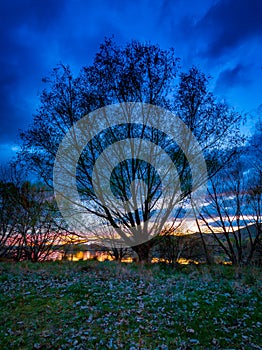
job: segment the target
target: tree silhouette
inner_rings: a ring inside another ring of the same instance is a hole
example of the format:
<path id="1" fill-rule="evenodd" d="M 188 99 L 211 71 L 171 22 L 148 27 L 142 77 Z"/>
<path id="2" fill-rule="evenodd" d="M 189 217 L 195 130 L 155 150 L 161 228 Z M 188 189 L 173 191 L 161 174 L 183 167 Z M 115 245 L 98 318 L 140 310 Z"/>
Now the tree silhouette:
<path id="1" fill-rule="evenodd" d="M 180 75 L 179 80 L 177 74 L 179 61 L 175 56 L 173 49 L 163 50 L 157 46 L 133 41 L 121 48 L 111 39 L 105 39 L 91 66 L 83 68 L 78 77 L 74 78 L 69 67 L 61 65 L 53 70 L 51 77 L 45 79 L 47 86 L 42 92 L 40 108 L 35 116 L 33 125 L 22 136 L 24 147 L 20 157 L 22 161 L 38 172 L 48 185 L 52 187 L 53 168 L 60 142 L 74 124 L 85 115 L 98 109 L 119 102 L 126 108 L 121 113 L 126 116 L 123 125 L 110 125 L 91 139 L 85 147 L 80 146 L 90 130 L 79 129 L 75 136 L 73 128 L 69 146 L 81 155 L 77 163 L 76 178 L 79 193 L 82 200 L 80 208 L 95 216 L 100 225 L 110 225 L 119 232 L 128 230 L 129 243 L 137 253 L 140 260 L 148 260 L 150 250 L 153 244 L 152 226 L 146 224 L 137 232 L 133 230 L 142 224 L 154 220 L 160 233 L 167 223 L 158 217 L 159 208 L 172 198 L 171 207 L 178 203 L 182 204 L 192 191 L 192 171 L 184 150 L 189 152 L 196 163 L 200 153 L 192 150 L 192 135 L 182 132 L 168 113 L 163 113 L 161 108 L 168 109 L 178 115 L 198 139 L 209 164 L 209 177 L 218 170 L 213 165 L 219 149 L 221 157 L 221 144 L 225 148 L 238 142 L 238 125 L 240 115 L 223 103 L 217 101 L 208 88 L 208 78 L 195 67 Z M 161 152 L 152 147 L 146 151 L 151 157 L 148 162 L 141 159 L 142 153 L 147 147 L 145 142 L 151 142 L 163 150 L 177 167 L 176 181 L 180 183 L 180 189 L 173 186 L 173 197 L 167 196 L 161 203 L 162 185 L 154 164 L 165 170 L 166 179 L 171 174 L 169 165 L 165 164 Z M 148 107 L 147 112 L 141 111 L 148 125 L 135 124 L 136 114 L 130 119 L 131 103 L 140 102 L 159 107 L 154 117 L 157 127 L 149 127 L 152 110 Z M 97 181 L 96 186 L 102 188 L 97 175 L 105 175 L 107 169 L 118 160 L 118 165 L 113 166 L 110 181 L 110 187 L 116 199 L 114 202 L 102 189 L 99 196 L 95 193 L 93 181 Z M 104 159 L 104 166 L 95 169 L 96 161 L 111 144 L 116 157 Z M 94 129 L 105 122 L 107 114 L 89 121 L 89 129 Z M 119 141 L 128 140 L 125 147 L 131 152 L 128 159 L 123 160 L 122 149 L 116 146 Z M 131 197 L 136 199 L 137 203 L 132 202 L 133 208 L 127 207 L 121 210 L 116 203 L 128 201 Z M 181 212 L 170 210 L 172 231 L 180 222 L 175 220 Z M 160 129 L 163 126 L 172 133 L 177 129 L 176 142 Z M 65 162 L 68 166 L 75 161 L 72 153 L 68 152 L 65 156 Z M 196 183 L 199 188 L 205 179 L 200 171 Z M 136 234 L 145 235 L 140 245 L 136 239 L 132 240 Z M 133 139 L 142 139 L 137 144 L 140 153 L 134 150 Z M 141 185 L 141 179 L 146 186 Z"/>

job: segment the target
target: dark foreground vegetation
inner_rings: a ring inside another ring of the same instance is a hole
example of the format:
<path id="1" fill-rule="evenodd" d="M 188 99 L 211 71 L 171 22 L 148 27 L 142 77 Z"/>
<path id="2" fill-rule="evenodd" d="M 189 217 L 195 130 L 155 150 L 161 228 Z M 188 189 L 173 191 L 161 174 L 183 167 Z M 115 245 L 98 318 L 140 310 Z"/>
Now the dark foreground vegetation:
<path id="1" fill-rule="evenodd" d="M 190 265 L 173 268 L 159 264 L 147 265 L 129 264 L 110 262 L 84 261 L 76 262 L 56 262 L 34 263 L 0 263 L 0 349 L 161 349 L 261 349 L 262 303 L 262 283 L 261 268 L 249 267 Z"/>

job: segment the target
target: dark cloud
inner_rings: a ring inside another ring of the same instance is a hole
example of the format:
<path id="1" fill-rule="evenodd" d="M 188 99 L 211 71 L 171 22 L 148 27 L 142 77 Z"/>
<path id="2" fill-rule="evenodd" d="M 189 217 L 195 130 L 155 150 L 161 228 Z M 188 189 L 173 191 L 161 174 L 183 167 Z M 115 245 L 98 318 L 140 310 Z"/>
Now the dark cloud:
<path id="1" fill-rule="evenodd" d="M 222 55 L 227 54 L 247 40 L 253 38 L 261 39 L 262 31 L 262 2 L 259 0 L 237 0 L 239 1 L 231 0 L 223 0 L 217 2 L 210 8 L 206 14 L 195 26 L 198 34 L 205 38 L 207 46 L 204 53 L 212 57 L 218 57 Z"/>
<path id="2" fill-rule="evenodd" d="M 47 75 L 57 63 L 69 64 L 76 75 L 81 67 L 91 62 L 105 36 L 115 35 L 117 42 L 124 43 L 132 39 L 157 43 L 164 48 L 174 46 L 178 56 L 182 58 L 182 65 L 199 64 L 204 70 L 217 78 L 217 87 L 224 91 L 229 87 L 248 84 L 249 77 L 258 81 L 258 74 L 249 65 L 256 59 L 262 61 L 262 51 L 258 45 L 262 32 L 262 3 L 258 0 L 222 0 L 214 2 L 214 0 L 204 0 L 200 2 L 179 0 L 141 0 L 135 1 L 107 0 L 23 0 L 1 1 L 0 10 L 0 126 L 0 152 L 13 153 L 11 149 L 17 141 L 18 129 L 27 129 L 38 104 L 38 95 L 43 88 L 41 78 Z M 254 102 L 251 92 L 247 98 Z M 256 87 L 258 92 L 259 87 L 257 82 Z M 242 100 L 240 95 L 235 97 Z"/>
<path id="3" fill-rule="evenodd" d="M 26 129 L 32 120 L 32 116 L 35 111 L 37 103 L 37 96 L 43 87 L 41 83 L 41 78 L 47 75 L 56 64 L 61 62 L 71 65 L 76 74 L 83 64 L 88 64 L 106 35 L 111 35 L 120 31 L 112 20 L 112 13 L 117 11 L 120 3 L 100 0 L 93 2 L 89 1 L 51 0 L 40 1 L 30 0 L 14 0 L 0 3 L 0 45 L 1 49 L 0 62 L 0 145 L 4 145 L 2 151 L 8 149 L 6 145 L 16 143 L 18 139 L 18 129 Z"/>
<path id="4" fill-rule="evenodd" d="M 29 119 L 30 121 L 32 112 L 31 107 L 33 96 L 37 94 L 37 87 L 40 77 L 40 72 L 45 70 L 47 64 L 41 55 L 48 45 L 49 39 L 52 35 L 55 25 L 54 19 L 60 15 L 63 1 L 52 1 L 48 0 L 44 2 L 31 0 L 26 0 L 22 2 L 18 1 L 8 1 L 1 4 L 0 25 L 0 44 L 2 49 L 2 53 L 0 57 L 0 118 L 1 122 L 0 135 L 1 142 L 15 142 L 18 132 L 18 128 L 22 128 Z"/>
<path id="5" fill-rule="evenodd" d="M 232 88 L 236 86 L 245 86 L 250 83 L 251 79 L 250 78 L 250 71 L 251 67 L 248 65 L 246 65 L 239 63 L 232 68 L 228 68 L 222 71 L 219 75 L 217 79 L 216 85 L 216 89 L 221 90 L 219 89 L 228 88 L 226 89 Z"/>

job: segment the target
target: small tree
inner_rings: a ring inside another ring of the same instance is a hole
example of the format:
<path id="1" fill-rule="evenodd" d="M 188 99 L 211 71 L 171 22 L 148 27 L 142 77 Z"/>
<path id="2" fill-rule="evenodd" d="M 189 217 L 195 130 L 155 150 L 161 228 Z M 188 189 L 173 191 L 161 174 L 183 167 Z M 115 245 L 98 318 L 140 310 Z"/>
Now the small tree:
<path id="1" fill-rule="evenodd" d="M 21 237 L 17 234 L 16 227 L 16 219 L 18 215 L 16 208 L 12 200 L 12 197 L 17 195 L 16 187 L 13 184 L 8 177 L 8 171 L 2 169 L 1 173 L 0 188 L 0 258 L 9 258 L 13 257 L 15 247 L 19 246 Z"/>
<path id="2" fill-rule="evenodd" d="M 156 246 L 153 254 L 161 261 L 165 262 L 174 266 L 179 258 L 181 258 L 182 255 L 185 248 L 185 241 L 181 235 L 173 235 L 167 234 L 169 235 L 164 235 L 163 237 L 159 237 L 159 242 Z"/>
<path id="3" fill-rule="evenodd" d="M 250 175 L 251 169 L 244 171 L 243 163 L 238 157 L 232 166 L 219 172 L 216 177 L 210 180 L 210 187 L 208 193 L 207 203 L 204 207 L 200 215 L 203 225 L 201 225 L 197 217 L 198 226 L 202 234 L 208 231 L 214 238 L 220 248 L 234 265 L 239 265 L 248 264 L 251 262 L 258 245 L 261 238 L 261 186 L 255 184 L 255 177 Z"/>
<path id="4" fill-rule="evenodd" d="M 66 243 L 69 236 L 67 232 L 61 230 L 61 227 L 55 222 L 52 198 L 48 197 L 48 193 L 42 185 L 34 185 L 29 182 L 24 182 L 19 186 L 17 186 L 17 197 L 13 199 L 13 204 L 17 207 L 18 215 L 16 219 L 16 230 L 21 239 L 17 254 L 20 259 L 25 259 L 34 262 L 45 260 L 50 258 L 52 252 L 56 249 Z"/>
<path id="5" fill-rule="evenodd" d="M 2 254 L 9 256 L 16 260 L 29 260 L 34 262 L 49 259 L 54 251 L 71 241 L 76 241 L 77 237 L 63 228 L 63 220 L 57 217 L 57 212 L 56 204 L 52 195 L 42 184 L 33 184 L 28 181 L 23 180 L 23 173 L 15 167 L 11 167 L 7 177 L 1 184 L 0 188 L 1 200 L 1 206 L 0 210 L 1 220 L 1 237 Z"/>

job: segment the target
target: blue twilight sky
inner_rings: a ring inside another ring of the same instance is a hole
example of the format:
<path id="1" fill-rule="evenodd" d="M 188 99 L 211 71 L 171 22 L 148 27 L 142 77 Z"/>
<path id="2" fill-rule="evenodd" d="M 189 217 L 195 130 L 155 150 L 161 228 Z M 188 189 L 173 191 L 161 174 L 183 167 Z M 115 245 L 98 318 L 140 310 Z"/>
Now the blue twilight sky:
<path id="1" fill-rule="evenodd" d="M 241 112 L 249 112 L 249 130 L 256 115 L 256 110 L 262 103 L 262 0 L 138 0 L 134 1 L 112 0 L 12 0 L 6 1 L 0 0 L 0 120 L 0 162 L 4 163 L 14 155 L 18 145 L 18 130 L 27 128 L 37 107 L 43 85 L 41 78 L 48 75 L 53 67 L 60 62 L 71 65 L 76 75 L 82 66 L 91 63 L 94 56 L 105 36 L 113 35 L 119 44 L 135 39 L 159 44 L 163 48 L 174 47 L 184 70 L 195 63 L 208 74 L 214 77 L 212 84 L 215 94 L 224 98 Z"/>

